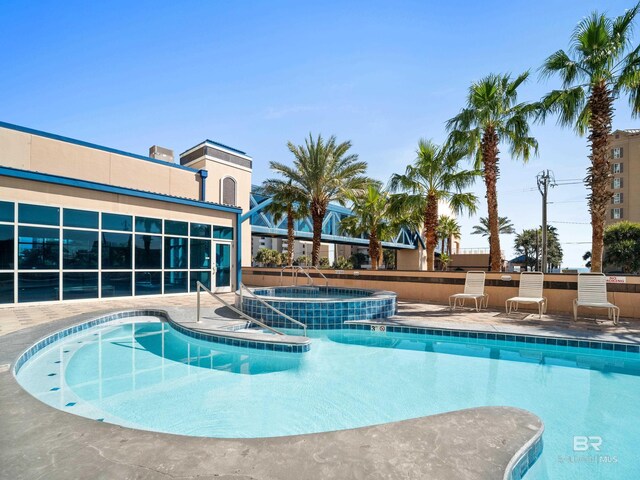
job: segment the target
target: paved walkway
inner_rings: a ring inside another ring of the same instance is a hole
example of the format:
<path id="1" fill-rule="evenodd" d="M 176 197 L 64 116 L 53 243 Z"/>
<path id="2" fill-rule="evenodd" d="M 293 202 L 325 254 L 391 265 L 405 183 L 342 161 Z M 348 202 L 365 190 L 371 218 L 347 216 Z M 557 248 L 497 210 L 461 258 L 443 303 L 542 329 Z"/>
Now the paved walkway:
<path id="1" fill-rule="evenodd" d="M 523 310 L 510 316 L 496 310 L 484 310 L 480 312 L 470 309 L 458 310 L 452 313 L 447 306 L 415 302 L 400 301 L 397 315 L 391 320 L 396 323 L 408 325 L 481 330 L 520 334 L 585 337 L 607 341 L 640 343 L 640 321 L 622 318 L 617 326 L 602 313 L 597 311 L 582 313 L 576 323 L 571 317 L 555 314 L 543 315 L 542 319 L 538 319 L 538 315 Z M 143 297 L 88 301 L 60 304 L 23 305 L 0 308 L 0 336 L 26 328 L 76 316 L 97 315 L 103 312 L 137 308 L 154 308 L 177 311 L 185 307 L 190 312 L 195 308 L 196 298 L 195 293 L 164 297 Z M 220 316 L 214 312 L 222 306 L 207 295 L 203 295 L 201 299 L 204 317 L 212 318 Z M 228 302 L 233 303 L 235 299 L 233 293 L 220 295 Z"/>

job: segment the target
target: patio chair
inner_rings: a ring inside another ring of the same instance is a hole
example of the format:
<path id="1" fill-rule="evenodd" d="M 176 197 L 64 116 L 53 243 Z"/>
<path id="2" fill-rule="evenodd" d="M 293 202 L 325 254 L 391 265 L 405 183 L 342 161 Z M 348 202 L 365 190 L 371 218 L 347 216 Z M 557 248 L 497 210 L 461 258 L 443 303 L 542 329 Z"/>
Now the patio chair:
<path id="1" fill-rule="evenodd" d="M 518 296 L 507 299 L 505 303 L 505 308 L 508 315 L 513 312 L 517 312 L 520 303 L 527 304 L 534 303 L 538 305 L 539 318 L 541 319 L 542 314 L 546 313 L 547 305 L 547 299 L 543 295 L 544 272 L 522 272 L 520 278 Z"/>
<path id="2" fill-rule="evenodd" d="M 463 293 L 456 294 L 449 296 L 449 305 L 452 312 L 458 305 L 458 300 L 460 300 L 460 307 L 464 306 L 464 301 L 467 299 L 474 299 L 476 311 L 480 311 L 483 306 L 483 301 L 485 308 L 488 304 L 488 299 L 489 295 L 484 293 L 485 275 L 485 271 L 469 271 L 466 275 L 464 289 Z"/>
<path id="3" fill-rule="evenodd" d="M 577 321 L 577 315 L 578 307 L 582 307 L 607 309 L 609 319 L 613 318 L 614 324 L 618 325 L 619 315 L 619 307 L 609 302 L 607 296 L 606 276 L 602 273 L 580 273 L 578 276 L 578 297 L 574 299 L 573 306 L 574 321 Z"/>

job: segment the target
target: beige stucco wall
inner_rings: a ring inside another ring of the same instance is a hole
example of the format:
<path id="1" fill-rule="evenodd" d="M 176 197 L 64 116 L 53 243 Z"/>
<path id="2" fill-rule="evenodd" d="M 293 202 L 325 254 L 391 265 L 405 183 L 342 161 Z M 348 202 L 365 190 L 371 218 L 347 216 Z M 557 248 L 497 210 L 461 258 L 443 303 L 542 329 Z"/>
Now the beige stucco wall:
<path id="1" fill-rule="evenodd" d="M 0 127 L 0 165 L 124 187 L 195 199 L 199 199 L 199 185 L 196 173 L 190 171 L 105 151 Z"/>
<path id="2" fill-rule="evenodd" d="M 463 284 L 435 283 L 421 283 L 417 281 L 371 280 L 355 277 L 352 271 L 346 271 L 342 278 L 329 278 L 329 285 L 389 290 L 396 292 L 400 299 L 427 302 L 446 305 L 450 295 L 463 292 Z M 571 285 L 572 289 L 545 289 L 544 293 L 548 300 L 548 312 L 555 313 L 572 314 L 572 304 L 577 295 L 577 275 L 561 274 L 547 274 L 544 280 L 552 282 L 565 282 Z M 633 293 L 610 291 L 616 289 L 612 285 L 608 294 L 609 301 L 620 307 L 621 317 L 640 318 L 640 293 Z M 517 296 L 518 288 L 514 286 L 487 286 L 485 291 L 489 294 L 489 307 L 503 310 L 506 299 Z M 383 277 L 405 277 L 416 278 L 425 277 L 449 279 L 459 279 L 464 282 L 465 274 L 450 272 L 423 272 L 379 271 L 374 274 Z M 243 282 L 248 285 L 263 286 L 279 285 L 279 277 L 263 274 L 273 269 L 252 268 L 243 270 Z M 501 280 L 503 275 L 508 275 L 514 280 L 519 280 L 519 273 L 487 273 L 486 280 Z M 627 284 L 640 285 L 640 276 L 627 276 Z M 530 306 L 522 305 L 519 310 L 529 311 Z M 580 309 L 580 314 L 588 313 L 589 309 Z M 372 272 L 361 271 L 360 274 L 364 276 Z M 599 310 L 600 314 L 607 311 Z M 333 273 L 329 269 L 326 273 Z"/>

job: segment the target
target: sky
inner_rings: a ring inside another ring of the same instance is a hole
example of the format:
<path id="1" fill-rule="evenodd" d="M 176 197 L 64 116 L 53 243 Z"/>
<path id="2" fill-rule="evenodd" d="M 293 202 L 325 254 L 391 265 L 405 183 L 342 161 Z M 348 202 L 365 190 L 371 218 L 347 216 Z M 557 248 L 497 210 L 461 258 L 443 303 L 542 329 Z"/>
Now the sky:
<path id="1" fill-rule="evenodd" d="M 529 82 L 521 88 L 519 101 L 534 101 L 559 84 L 557 80 L 539 81 L 537 70 L 547 56 L 568 45 L 570 35 L 577 22 L 596 9 L 617 16 L 633 5 L 630 0 L 452 1 L 351 1 L 283 1 L 77 2 L 3 0 L 0 13 L 0 120 L 145 155 L 150 145 L 159 144 L 180 153 L 208 138 L 247 152 L 254 159 L 253 182 L 258 183 L 271 176 L 269 161 L 292 162 L 286 142 L 302 143 L 310 132 L 353 142 L 352 151 L 369 164 L 369 175 L 386 182 L 393 173 L 401 172 L 413 161 L 420 137 L 442 143 L 446 137 L 445 122 L 463 108 L 469 84 L 490 73 L 531 73 Z M 536 188 L 536 173 L 550 168 L 558 180 L 583 179 L 589 162 L 587 140 L 549 120 L 545 125 L 533 125 L 532 132 L 539 142 L 539 155 L 526 165 L 509 157 L 507 149 L 500 155 L 499 214 L 512 220 L 518 231 L 541 224 L 541 197 Z M 550 191 L 548 219 L 557 227 L 565 254 L 564 267 L 580 267 L 591 237 L 585 187 L 579 184 L 555 187 Z M 487 238 L 469 234 L 480 216 L 486 216 L 484 185 L 480 179 L 472 190 L 482 199 L 477 216 L 460 216 L 463 248 L 487 248 Z M 639 128 L 640 120 L 632 118 L 626 102 L 617 102 L 613 129 Z M 514 257 L 512 234 L 500 238 L 507 257 Z"/>

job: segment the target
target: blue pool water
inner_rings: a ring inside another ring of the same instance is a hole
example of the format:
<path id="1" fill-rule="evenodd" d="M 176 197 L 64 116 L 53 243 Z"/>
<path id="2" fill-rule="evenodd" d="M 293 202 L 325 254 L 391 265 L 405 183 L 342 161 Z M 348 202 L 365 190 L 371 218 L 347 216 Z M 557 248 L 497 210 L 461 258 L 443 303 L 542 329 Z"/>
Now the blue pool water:
<path id="1" fill-rule="evenodd" d="M 506 342 L 474 340 L 396 333 L 377 333 L 351 329 L 311 331 L 312 347 L 308 353 L 298 354 L 260 351 L 201 342 L 179 334 L 164 323 L 152 321 L 94 327 L 47 346 L 23 365 L 16 376 L 21 385 L 40 400 L 61 410 L 99 420 L 137 428 L 189 435 L 220 437 L 267 437 L 344 429 L 394 421 L 484 405 L 507 405 L 528 409 L 545 422 L 544 452 L 526 479 L 640 478 L 640 464 L 636 446 L 640 444 L 640 354 Z M 574 451 L 574 436 L 601 437 L 600 450 Z"/>

